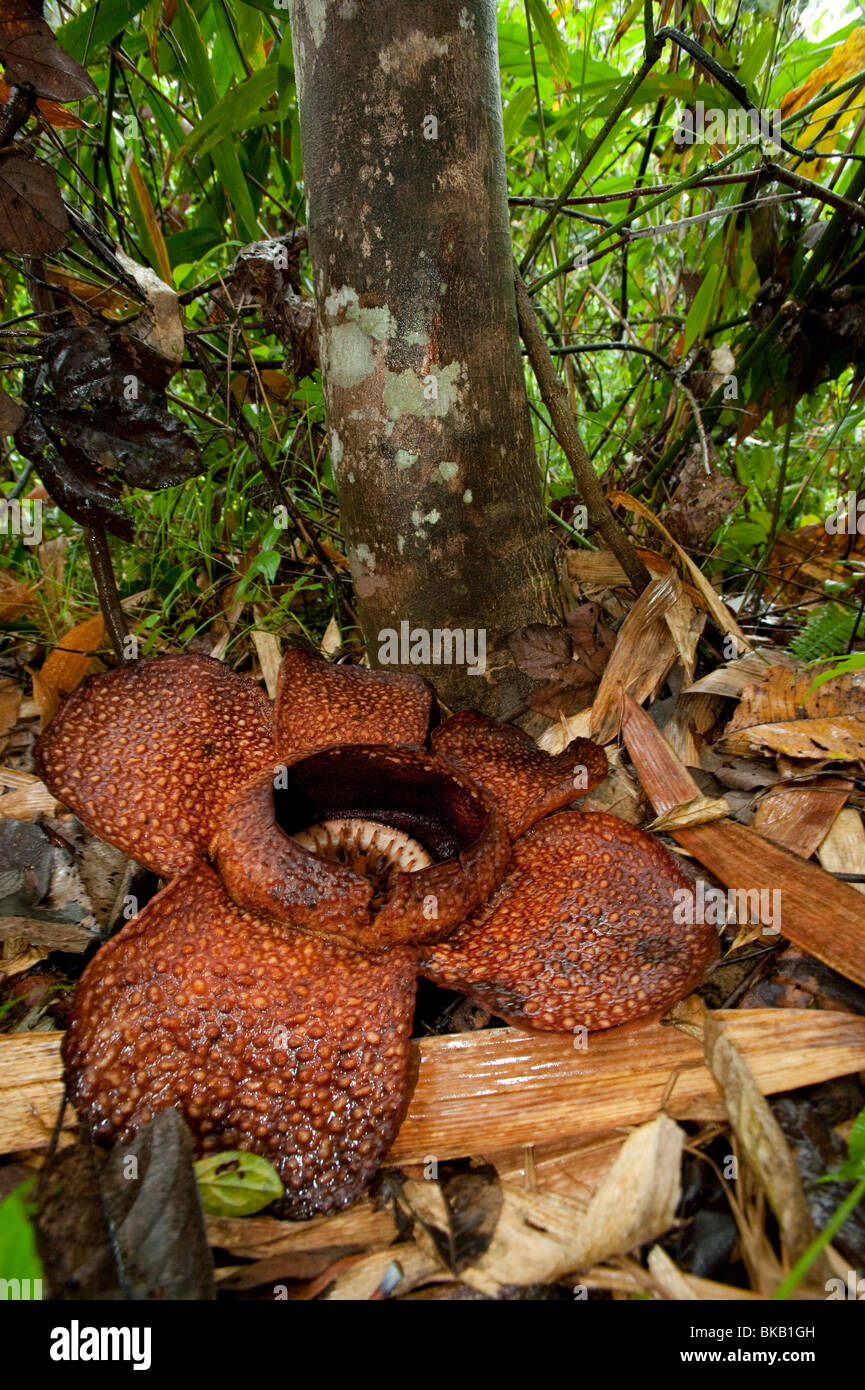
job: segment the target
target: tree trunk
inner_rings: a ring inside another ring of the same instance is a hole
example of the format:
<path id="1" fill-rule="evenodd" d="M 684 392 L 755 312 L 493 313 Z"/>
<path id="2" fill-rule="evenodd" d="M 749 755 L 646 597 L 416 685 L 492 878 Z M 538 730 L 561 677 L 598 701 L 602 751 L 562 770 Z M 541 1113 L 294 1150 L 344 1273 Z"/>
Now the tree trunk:
<path id="1" fill-rule="evenodd" d="M 519 346 L 508 213 L 494 3 L 486 0 L 291 0 L 291 17 L 325 396 L 342 520 L 363 630 L 371 663 L 415 670 L 431 680 L 447 705 L 500 712 L 524 694 L 528 682 L 512 665 L 506 634 L 527 623 L 560 621 L 561 603 L 533 441 Z"/>

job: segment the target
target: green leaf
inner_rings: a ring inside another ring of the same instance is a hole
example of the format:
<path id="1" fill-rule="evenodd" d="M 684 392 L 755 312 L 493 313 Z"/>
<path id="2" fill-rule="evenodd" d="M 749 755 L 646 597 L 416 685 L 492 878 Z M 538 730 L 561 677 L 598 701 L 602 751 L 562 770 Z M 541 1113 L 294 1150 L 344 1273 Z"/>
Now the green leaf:
<path id="1" fill-rule="evenodd" d="M 684 355 L 695 341 L 702 336 L 709 324 L 714 306 L 716 292 L 722 272 L 722 266 L 714 262 L 709 268 L 695 296 L 688 313 L 685 325 L 685 335 L 682 351 Z"/>
<path id="2" fill-rule="evenodd" d="M 34 1231 L 30 1218 L 36 1211 L 35 1203 L 26 1199 L 37 1181 L 34 1177 L 27 1179 L 0 1204 L 0 1278 L 7 1280 L 42 1280 L 43 1268 L 37 1251 Z"/>
<path id="3" fill-rule="evenodd" d="M 863 1108 L 854 1121 L 848 1141 L 848 1154 L 850 1161 L 861 1164 L 862 1168 L 860 1176 L 865 1177 L 865 1108 Z"/>
<path id="4" fill-rule="evenodd" d="M 199 158 L 209 153 L 221 142 L 235 133 L 247 130 L 252 117 L 260 113 L 261 109 L 276 91 L 278 71 L 276 64 L 271 64 L 252 75 L 229 92 L 226 97 L 208 112 L 191 133 L 177 153 L 177 158 L 195 156 Z"/>
<path id="5" fill-rule="evenodd" d="M 755 83 L 757 76 L 762 70 L 772 44 L 774 21 L 768 19 L 761 26 L 758 32 L 748 43 L 744 51 L 744 56 L 737 72 L 738 79 L 749 89 Z"/>
<path id="6" fill-rule="evenodd" d="M 529 113 L 535 105 L 535 93 L 531 87 L 524 87 L 519 92 L 506 106 L 503 113 L 504 135 L 506 149 L 512 144 Z"/>
<path id="7" fill-rule="evenodd" d="M 859 652 L 850 655 L 842 659 L 825 671 L 815 676 L 807 692 L 808 696 L 827 682 L 841 675 L 865 668 L 865 652 Z"/>
<path id="8" fill-rule="evenodd" d="M 566 82 L 570 66 L 570 57 L 567 46 L 558 29 L 543 0 L 525 0 L 532 24 L 546 51 L 556 77 L 562 83 Z"/>
<path id="9" fill-rule="evenodd" d="M 181 49 L 186 67 L 194 83 L 199 109 L 204 117 L 219 104 L 219 97 L 209 58 L 197 21 L 187 0 L 179 0 L 173 28 Z M 258 234 L 256 216 L 236 151 L 231 139 L 223 139 L 212 151 L 213 163 L 234 209 L 241 234 L 247 241 L 255 240 Z"/>
<path id="10" fill-rule="evenodd" d="M 97 4 L 85 5 L 81 12 L 57 30 L 55 36 L 60 45 L 78 61 L 84 63 L 91 58 L 106 44 L 112 41 L 127 25 L 133 18 L 146 8 L 148 0 L 102 0 Z"/>
<path id="11" fill-rule="evenodd" d="M 210 1214 L 226 1216 L 247 1216 L 258 1212 L 283 1195 L 283 1186 L 272 1164 L 259 1155 L 242 1151 L 230 1150 L 210 1156 L 195 1163 L 196 1178 L 203 1209 Z"/>

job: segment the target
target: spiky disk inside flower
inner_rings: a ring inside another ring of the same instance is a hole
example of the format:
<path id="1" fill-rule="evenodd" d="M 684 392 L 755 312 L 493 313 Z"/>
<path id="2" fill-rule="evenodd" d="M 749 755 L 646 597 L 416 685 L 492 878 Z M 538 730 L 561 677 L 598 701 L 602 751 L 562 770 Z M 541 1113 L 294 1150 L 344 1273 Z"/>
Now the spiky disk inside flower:
<path id="1" fill-rule="evenodd" d="M 501 815 L 490 797 L 460 770 L 421 749 L 354 744 L 332 746 L 306 754 L 249 786 L 227 807 L 212 847 L 222 881 L 236 903 L 365 949 L 378 950 L 399 942 L 422 942 L 441 938 L 487 898 L 504 875 L 510 856 L 510 844 Z M 426 852 L 428 863 L 395 868 L 383 886 L 336 854 L 328 856 L 307 845 L 309 826 L 336 820 L 358 820 L 409 836 Z"/>

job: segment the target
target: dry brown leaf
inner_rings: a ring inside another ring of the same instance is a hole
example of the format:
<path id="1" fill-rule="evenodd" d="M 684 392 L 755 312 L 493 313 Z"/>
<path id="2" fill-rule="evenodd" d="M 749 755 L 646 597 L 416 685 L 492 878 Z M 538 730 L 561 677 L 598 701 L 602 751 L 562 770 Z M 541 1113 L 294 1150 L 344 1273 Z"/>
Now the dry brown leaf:
<path id="1" fill-rule="evenodd" d="M 683 585 L 676 601 L 665 613 L 664 617 L 672 638 L 687 681 L 693 680 L 695 667 L 698 641 L 705 627 L 706 614 L 694 605 L 685 587 Z"/>
<path id="2" fill-rule="evenodd" d="M 620 692 L 622 686 L 640 703 L 654 698 L 675 661 L 677 649 L 665 617 L 666 612 L 681 598 L 681 583 L 671 570 L 666 576 L 653 580 L 635 602 L 618 633 L 616 645 L 608 661 L 592 708 L 590 737 L 604 744 L 614 737 L 617 729 Z"/>
<path id="3" fill-rule="evenodd" d="M 260 1260 L 268 1257 L 338 1248 L 368 1250 L 374 1246 L 388 1246 L 395 1240 L 399 1232 L 392 1207 L 377 1209 L 368 1198 L 363 1197 L 348 1210 L 329 1216 L 317 1216 L 308 1221 L 286 1221 L 267 1216 L 238 1218 L 207 1216 L 206 1222 L 209 1244 L 213 1247 L 225 1250 L 239 1258 Z"/>
<path id="4" fill-rule="evenodd" d="M 787 659 L 785 654 L 775 649 L 767 652 L 758 649 L 747 653 L 743 656 L 723 664 L 689 686 L 683 693 L 687 695 L 708 694 L 735 698 L 739 698 L 746 687 L 761 679 L 773 665 L 784 664 L 797 665 L 792 658 Z"/>
<path id="5" fill-rule="evenodd" d="M 717 746 L 729 753 L 747 756 L 756 751 L 767 751 L 797 759 L 816 760 L 823 763 L 833 760 L 852 761 L 865 759 L 865 671 L 854 671 L 837 676 L 811 692 L 814 669 L 796 673 L 783 666 L 771 667 L 760 683 L 746 688 L 740 704 Z"/>
<path id="6" fill-rule="evenodd" d="M 838 815 L 817 850 L 819 860 L 823 868 L 833 874 L 857 874 L 865 876 L 865 830 L 860 812 L 853 808 L 845 808 Z M 865 882 L 852 885 L 860 894 L 865 893 Z"/>
<path id="7" fill-rule="evenodd" d="M 20 715 L 22 692 L 17 682 L 10 678 L 2 678 L 0 682 L 0 753 L 5 746 L 9 734 L 14 728 Z"/>
<path id="8" fill-rule="evenodd" d="M 828 832 L 847 799 L 853 787 L 852 781 L 824 776 L 804 785 L 782 785 L 772 788 L 760 802 L 751 824 L 760 834 L 806 859 L 811 857 Z"/>
<path id="9" fill-rule="evenodd" d="M 726 818 L 729 814 L 729 806 L 724 798 L 711 798 L 702 794 L 698 794 L 664 812 L 649 823 L 646 828 L 657 833 L 668 832 L 687 826 L 699 825 Z"/>
<path id="10" fill-rule="evenodd" d="M 271 700 L 275 700 L 278 676 L 282 657 L 280 641 L 275 634 L 255 628 L 252 632 L 252 636 L 268 695 Z M 257 605 L 253 610 L 257 622 L 263 619 L 263 611 Z"/>
<path id="11" fill-rule="evenodd" d="M 640 500 L 624 492 L 614 491 L 608 495 L 611 506 L 621 505 L 648 521 L 664 536 L 688 571 L 694 584 L 720 631 L 731 634 L 736 640 L 738 651 L 745 652 L 751 649 L 752 644 L 742 631 L 732 614 L 697 565 L 674 539 L 666 528 Z"/>
<path id="12" fill-rule="evenodd" d="M 321 651 L 324 656 L 331 658 L 335 656 L 342 646 L 342 635 L 335 616 L 332 616 L 324 633 L 321 644 Z"/>
<path id="13" fill-rule="evenodd" d="M 862 930 L 862 903 L 850 886 L 745 827 L 729 820 L 674 830 L 674 838 L 732 891 L 760 894 L 760 918 L 773 931 L 779 931 L 790 940 L 847 977 L 865 985 L 865 934 Z M 649 799 L 660 814 L 700 793 L 698 785 L 643 710 L 627 694 L 623 698 L 622 733 L 636 771 Z"/>
<path id="14" fill-rule="evenodd" d="M 53 814 L 58 804 L 56 799 L 39 779 L 32 774 L 23 773 L 16 769 L 2 768 L 0 772 L 0 783 L 9 789 L 0 798 L 0 819 L 19 819 L 30 820 L 41 814 Z"/>
<path id="15" fill-rule="evenodd" d="M 23 937 L 10 937 L 4 937 L 0 950 L 0 979 L 4 978 L 9 979 L 31 969 L 47 958 L 48 951 L 34 947 Z"/>
<path id="16" fill-rule="evenodd" d="M 15 580 L 8 571 L 0 571 L 0 623 L 15 623 L 33 604 L 35 597 L 35 588 L 31 585 Z"/>
<path id="17" fill-rule="evenodd" d="M 703 751 L 707 746 L 706 739 L 719 722 L 725 707 L 723 698 L 719 695 L 682 693 L 679 697 L 673 714 L 664 727 L 664 736 L 687 766 L 700 767 Z"/>
<path id="18" fill-rule="evenodd" d="M 26 417 L 27 411 L 0 386 L 0 436 L 14 435 Z"/>
<path id="19" fill-rule="evenodd" d="M 537 741 L 539 748 L 552 755 L 558 754 L 566 748 L 570 742 L 579 737 L 588 738 L 591 726 L 592 712 L 590 707 L 578 713 L 568 716 L 560 714 L 556 722 L 547 729 Z"/>
<path id="20" fill-rule="evenodd" d="M 703 1024 L 704 1052 L 707 1064 L 720 1088 L 730 1123 L 749 1166 L 763 1189 L 776 1218 L 790 1264 L 801 1256 L 816 1235 L 799 1172 L 782 1130 L 763 1095 L 747 1062 L 721 1023 L 707 1012 Z M 819 1259 L 812 1268 L 816 1277 L 824 1264 Z"/>
<path id="21" fill-rule="evenodd" d="M 605 811 L 635 825 L 642 824 L 644 816 L 644 796 L 638 783 L 623 766 L 621 749 L 610 746 L 607 750 L 609 774 L 599 786 L 580 801 L 580 809 L 586 811 Z"/>
<path id="22" fill-rule="evenodd" d="M 574 581 L 574 586 L 583 585 L 605 587 L 628 587 L 632 582 L 610 549 L 603 548 L 596 551 L 586 549 L 568 550 L 566 554 L 566 565 L 569 578 Z M 649 569 L 658 574 L 662 574 L 672 567 L 669 560 L 653 551 L 636 547 L 637 553 Z"/>
<path id="23" fill-rule="evenodd" d="M 49 164 L 16 153 L 21 147 L 17 144 L 11 147 L 12 152 L 0 153 L 0 249 L 34 256 L 58 252 L 67 243 L 68 217 L 58 186 L 56 173 Z"/>
<path id="24" fill-rule="evenodd" d="M 129 168 L 139 195 L 146 199 L 146 212 L 148 216 L 148 228 L 160 258 L 161 279 L 151 267 L 134 262 L 118 248 L 115 253 L 122 266 L 135 281 L 146 297 L 146 302 L 133 328 L 135 336 L 176 367 L 182 361 L 185 342 L 182 310 L 177 293 L 170 285 L 171 268 L 158 222 L 137 165 L 133 159 Z"/>
<path id="25" fill-rule="evenodd" d="M 675 1301 L 697 1301 L 699 1297 L 684 1274 L 661 1247 L 656 1245 L 650 1249 L 647 1259 L 648 1270 L 656 1282 L 665 1298 Z"/>
<path id="26" fill-rule="evenodd" d="M 78 924 L 17 916 L 13 917 L 0 917 L 0 941 L 5 941 L 13 937 L 20 937 L 29 945 L 47 951 L 61 951 L 71 953 L 81 953 L 93 944 L 96 938 L 94 932 Z"/>
<path id="27" fill-rule="evenodd" d="M 38 673 L 33 673 L 34 695 L 39 704 L 43 727 L 47 724 L 64 698 L 75 689 L 84 677 L 94 653 L 102 646 L 104 637 L 104 619 L 100 614 L 81 623 L 65 634 L 56 647 L 49 655 Z"/>
<path id="28" fill-rule="evenodd" d="M 389 1297 L 400 1297 L 419 1285 L 435 1278 L 450 1278 L 441 1260 L 412 1242 L 407 1242 L 394 1249 L 377 1252 L 351 1263 L 344 1273 L 339 1274 L 323 1296 L 323 1301 L 343 1301 L 368 1300 L 377 1295 L 384 1285 Z"/>
<path id="29" fill-rule="evenodd" d="M 827 581 L 844 582 L 862 573 L 855 563 L 865 557 L 865 534 L 828 533 L 824 520 L 794 531 L 781 532 L 770 555 L 766 599 L 780 605 L 789 603 L 800 604 L 807 601 L 825 603 Z"/>
<path id="30" fill-rule="evenodd" d="M 680 1170 L 684 1131 L 664 1114 L 631 1133 L 587 1209 L 559 1195 L 531 1193 L 502 1183 L 502 1208 L 494 1235 L 484 1255 L 461 1273 L 462 1281 L 493 1297 L 503 1285 L 547 1283 L 633 1248 L 666 1232 L 672 1224 L 681 1193 Z"/>
<path id="31" fill-rule="evenodd" d="M 40 115 L 52 126 L 59 129 L 69 129 L 92 128 L 93 123 L 87 122 L 66 107 L 57 102 L 39 97 L 36 102 L 36 107 Z M 5 105 L 8 101 L 11 93 L 8 84 L 0 76 L 0 105 Z"/>
<path id="32" fill-rule="evenodd" d="M 119 320 L 126 318 L 140 309 L 138 302 L 115 288 L 82 278 L 58 267 L 45 267 L 45 277 L 48 282 L 62 290 L 68 290 L 76 299 L 87 305 L 87 309 L 70 299 L 69 308 L 77 322 L 85 324 L 93 317 L 92 311 L 97 311 L 105 318 Z"/>

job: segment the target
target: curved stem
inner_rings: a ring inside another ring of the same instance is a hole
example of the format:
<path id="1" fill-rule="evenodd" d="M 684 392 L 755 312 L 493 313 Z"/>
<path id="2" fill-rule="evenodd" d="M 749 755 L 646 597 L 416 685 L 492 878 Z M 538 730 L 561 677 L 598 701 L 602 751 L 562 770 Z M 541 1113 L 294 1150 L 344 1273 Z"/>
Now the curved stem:
<path id="1" fill-rule="evenodd" d="M 119 663 L 126 664 L 133 659 L 129 650 L 128 631 L 113 570 L 105 529 L 101 526 L 94 526 L 85 529 L 85 537 L 101 608 L 112 647 Z"/>

